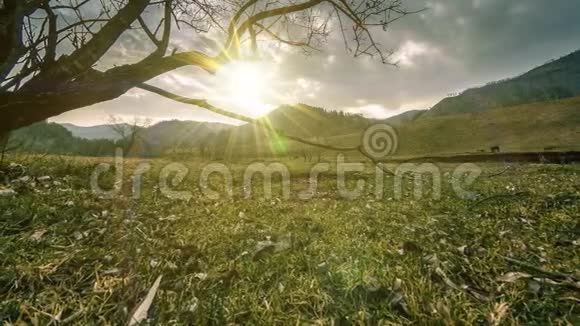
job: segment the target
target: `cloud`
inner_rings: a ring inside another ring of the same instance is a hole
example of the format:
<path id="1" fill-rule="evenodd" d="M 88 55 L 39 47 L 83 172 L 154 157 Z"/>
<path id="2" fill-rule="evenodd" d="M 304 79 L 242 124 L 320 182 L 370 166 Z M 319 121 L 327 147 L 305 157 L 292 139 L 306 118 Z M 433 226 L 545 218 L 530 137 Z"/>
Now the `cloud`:
<path id="1" fill-rule="evenodd" d="M 344 111 L 349 113 L 356 114 L 361 114 L 367 117 L 375 119 L 384 119 L 389 117 L 393 115 L 392 113 L 388 113 L 392 110 L 389 110 L 383 106 L 379 104 L 366 104 L 361 106 L 349 108 L 344 109 Z"/>

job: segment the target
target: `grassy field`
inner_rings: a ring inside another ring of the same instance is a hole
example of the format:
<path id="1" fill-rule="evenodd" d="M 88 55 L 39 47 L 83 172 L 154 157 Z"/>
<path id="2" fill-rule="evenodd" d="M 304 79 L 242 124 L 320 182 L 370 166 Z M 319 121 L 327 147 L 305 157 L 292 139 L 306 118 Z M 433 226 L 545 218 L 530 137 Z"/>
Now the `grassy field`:
<path id="1" fill-rule="evenodd" d="M 193 192 L 190 201 L 166 199 L 157 187 L 161 167 L 170 162 L 161 160 L 149 161 L 152 167 L 145 175 L 140 199 L 131 199 L 131 171 L 140 162 L 132 160 L 125 161 L 123 193 L 109 200 L 93 194 L 88 183 L 98 159 L 43 157 L 8 157 L 9 161 L 24 165 L 3 169 L 3 185 L 18 192 L 13 196 L 0 196 L 0 321 L 9 324 L 126 324 L 157 278 L 163 276 L 145 324 L 173 325 L 196 324 L 244 324 L 253 325 L 320 324 L 392 325 L 397 324 L 484 324 L 576 325 L 580 324 L 580 166 L 545 165 L 483 165 L 483 174 L 470 188 L 474 196 L 458 199 L 448 182 L 453 165 L 439 166 L 444 180 L 441 199 L 416 199 L 408 192 L 399 201 L 393 197 L 392 177 L 386 177 L 384 198 L 377 199 L 374 187 L 366 187 L 362 196 L 350 200 L 337 195 L 336 172 L 323 173 L 317 193 L 310 201 L 296 198 L 296 191 L 307 187 L 309 167 L 299 161 L 289 162 L 293 192 L 288 200 L 275 190 L 273 198 L 264 198 L 258 188 L 250 199 L 243 198 L 241 177 L 244 164 L 230 165 L 234 173 L 234 198 L 206 199 L 197 185 L 202 162 L 184 162 L 191 172 L 177 188 Z M 348 175 L 348 184 L 352 187 L 359 178 L 374 185 L 373 167 L 367 166 L 366 172 Z M 211 178 L 212 187 L 222 188 L 221 178 Z M 108 173 L 105 183 L 112 184 L 112 173 Z M 281 186 L 276 178 L 274 189 Z"/>

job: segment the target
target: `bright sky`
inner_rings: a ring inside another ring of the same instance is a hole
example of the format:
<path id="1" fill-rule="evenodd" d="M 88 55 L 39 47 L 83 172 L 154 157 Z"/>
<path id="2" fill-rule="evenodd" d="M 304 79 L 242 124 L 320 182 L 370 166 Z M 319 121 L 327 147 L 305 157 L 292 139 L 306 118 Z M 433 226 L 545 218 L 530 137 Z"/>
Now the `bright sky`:
<path id="1" fill-rule="evenodd" d="M 412 8 L 429 7 L 427 12 L 405 18 L 395 24 L 385 33 L 378 33 L 380 43 L 395 50 L 394 58 L 400 63 L 398 69 L 367 58 L 354 59 L 345 50 L 339 33 L 334 33 L 321 53 L 314 53 L 310 57 L 286 47 L 263 47 L 262 60 L 258 62 L 237 62 L 224 66 L 214 77 L 194 68 L 184 68 L 156 78 L 152 83 L 185 96 L 208 99 L 214 105 L 254 117 L 264 114 L 282 104 L 304 103 L 329 109 L 360 113 L 373 118 L 384 118 L 412 109 L 428 109 L 448 94 L 491 81 L 520 74 L 553 58 L 557 58 L 580 48 L 580 18 L 580 1 L 574 0 L 547 1 L 543 0 L 429 0 L 406 1 Z M 117 99 L 67 113 L 53 119 L 53 121 L 90 125 L 108 123 L 110 114 L 130 119 L 135 116 L 159 120 L 171 119 L 213 121 L 233 123 L 236 122 L 192 106 L 180 104 L 140 90 L 133 90 Z M 105 61 L 118 62 L 119 58 L 130 61 L 145 54 L 135 50 L 143 41 L 140 35 L 126 35 L 111 52 Z M 191 35 L 177 35 L 172 42 L 182 48 L 192 45 L 199 46 L 199 41 L 191 41 Z"/>

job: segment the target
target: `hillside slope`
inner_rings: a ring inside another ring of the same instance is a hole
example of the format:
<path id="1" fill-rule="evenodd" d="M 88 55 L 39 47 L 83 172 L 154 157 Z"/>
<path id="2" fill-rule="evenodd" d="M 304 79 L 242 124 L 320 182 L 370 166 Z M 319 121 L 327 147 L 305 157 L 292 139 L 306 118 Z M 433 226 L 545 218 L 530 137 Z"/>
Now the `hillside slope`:
<path id="1" fill-rule="evenodd" d="M 148 155 L 157 156 L 168 153 L 183 152 L 194 152 L 204 151 L 220 132 L 221 132 L 233 127 L 230 125 L 215 123 L 192 121 L 188 121 L 173 120 L 169 121 L 163 121 L 156 124 L 145 129 L 141 135 L 146 147 L 146 151 Z"/>
<path id="2" fill-rule="evenodd" d="M 557 151 L 580 150 L 580 97 L 493 109 L 483 112 L 456 114 L 452 114 L 422 119 L 396 127 L 398 136 L 399 148 L 395 156 L 410 157 L 433 155 L 446 155 L 483 152 L 490 152 L 490 148 L 498 146 L 501 152 Z M 356 145 L 361 140 L 361 132 L 329 138 L 330 143 L 339 143 L 347 145 Z"/>
<path id="3" fill-rule="evenodd" d="M 482 87 L 469 89 L 457 96 L 444 99 L 420 117 L 421 119 L 450 114 L 479 112 L 498 107 L 505 107 L 536 102 L 580 96 L 580 50 L 536 68 L 520 76 L 502 81 L 494 82 Z"/>
<path id="4" fill-rule="evenodd" d="M 294 106 L 282 106 L 259 119 L 261 121 L 287 134 L 313 140 L 324 143 L 330 137 L 364 131 L 373 121 L 358 115 L 347 114 L 343 112 L 329 111 L 323 109 L 301 104 Z M 313 149 L 308 146 L 286 141 L 283 137 L 279 137 L 271 132 L 256 126 L 247 124 L 222 132 L 212 145 L 218 157 L 243 157 L 276 156 L 280 154 L 301 155 Z"/>
<path id="5" fill-rule="evenodd" d="M 74 136 L 72 132 L 60 124 L 54 123 L 39 122 L 12 132 L 8 142 L 8 148 L 12 148 L 16 151 L 34 153 L 41 153 L 90 156 L 108 156 L 113 155 L 117 146 L 115 141 L 108 139 L 87 139 Z"/>

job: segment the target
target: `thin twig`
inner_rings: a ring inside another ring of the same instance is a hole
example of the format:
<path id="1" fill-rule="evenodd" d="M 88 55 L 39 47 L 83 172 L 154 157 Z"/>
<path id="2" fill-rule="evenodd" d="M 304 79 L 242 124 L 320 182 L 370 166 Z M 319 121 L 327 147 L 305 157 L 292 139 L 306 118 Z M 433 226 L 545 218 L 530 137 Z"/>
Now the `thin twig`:
<path id="1" fill-rule="evenodd" d="M 514 194 L 508 193 L 500 194 L 484 198 L 478 201 L 472 205 L 468 208 L 469 211 L 473 210 L 476 207 L 483 203 L 493 200 L 506 198 L 510 198 L 530 195 L 530 193 L 526 191 L 521 191 L 523 192 L 512 193 Z"/>
<path id="2" fill-rule="evenodd" d="M 549 271 L 543 268 L 536 266 L 530 264 L 513 258 L 502 256 L 500 256 L 504 259 L 509 262 L 539 273 L 556 278 L 563 279 L 572 279 L 576 281 L 580 281 L 580 279 L 574 275 L 565 273 Z"/>

